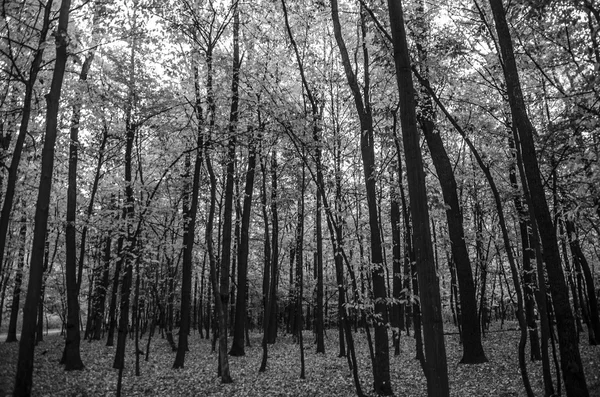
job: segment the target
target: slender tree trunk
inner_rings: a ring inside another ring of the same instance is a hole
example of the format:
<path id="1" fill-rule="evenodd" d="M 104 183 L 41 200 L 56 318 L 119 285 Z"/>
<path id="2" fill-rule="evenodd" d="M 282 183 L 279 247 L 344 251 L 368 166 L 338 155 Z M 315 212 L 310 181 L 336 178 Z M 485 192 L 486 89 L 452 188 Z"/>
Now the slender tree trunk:
<path id="1" fill-rule="evenodd" d="M 303 311 L 302 307 L 303 291 L 304 246 L 304 224 L 305 204 L 304 200 L 305 184 L 305 168 L 303 163 L 300 184 L 300 197 L 298 201 L 298 221 L 296 233 L 296 253 L 297 257 L 296 264 L 296 307 L 296 321 L 298 329 L 298 340 L 299 344 L 301 365 L 300 370 L 300 379 L 305 379 L 305 363 L 303 339 Z"/>
<path id="2" fill-rule="evenodd" d="M 43 276 L 43 265 L 48 216 L 54 161 L 55 144 L 57 135 L 59 104 L 67 57 L 68 35 L 67 33 L 71 0 L 63 0 L 61 4 L 58 24 L 55 36 L 56 44 L 56 59 L 50 91 L 47 98 L 46 132 L 42 154 L 41 175 L 37 198 L 28 288 L 24 309 L 23 322 L 14 390 L 14 395 L 30 395 L 32 383 L 36 319 Z"/>
<path id="3" fill-rule="evenodd" d="M 235 165 L 236 155 L 238 112 L 238 101 L 239 95 L 238 91 L 239 79 L 240 58 L 239 53 L 239 15 L 237 1 L 234 2 L 233 43 L 233 69 L 231 91 L 231 103 L 229 119 L 229 138 L 227 158 L 224 196 L 223 225 L 223 229 L 220 265 L 220 288 L 221 304 L 224 316 L 225 326 L 220 332 L 225 332 L 225 335 L 220 335 L 221 340 L 224 336 L 225 343 L 227 343 L 227 337 L 229 314 L 229 291 L 231 263 L 232 221 Z"/>
<path id="4" fill-rule="evenodd" d="M 561 365 L 567 396 L 577 396 L 584 397 L 589 395 L 577 342 L 577 332 L 568 297 L 568 292 L 562 268 L 555 230 L 544 192 L 533 138 L 534 134 L 533 127 L 527 114 L 520 83 L 509 29 L 502 0 L 489 0 L 493 12 L 502 58 L 504 62 L 504 72 L 509 102 L 518 135 L 526 176 L 533 205 L 530 209 L 537 223 L 543 247 L 543 256 L 548 276 L 556 317 L 561 360 Z"/>
<path id="5" fill-rule="evenodd" d="M 245 355 L 244 342 L 244 331 L 246 327 L 247 313 L 247 287 L 249 244 L 249 230 L 256 163 L 256 148 L 252 137 L 250 137 L 248 164 L 246 175 L 244 195 L 242 215 L 240 231 L 241 235 L 238 250 L 237 296 L 236 300 L 234 333 L 232 346 L 229 354 L 233 356 L 240 356 Z"/>
<path id="6" fill-rule="evenodd" d="M 111 292 L 111 298 L 109 308 L 109 315 L 108 332 L 106 346 L 114 346 L 114 334 L 116 326 L 116 311 L 118 295 L 118 288 L 122 277 L 121 273 L 123 260 L 123 245 L 125 236 L 123 230 L 121 230 L 117 243 L 117 251 L 118 257 L 115 264 L 115 270 L 113 276 L 113 280 Z M 125 218 L 124 207 L 122 218 Z"/>
<path id="7" fill-rule="evenodd" d="M 18 169 L 22 153 L 25 138 L 28 132 L 31 113 L 31 105 L 38 73 L 42 67 L 44 49 L 46 48 L 47 37 L 50 26 L 54 19 L 52 11 L 53 0 L 48 0 L 43 8 L 43 16 L 37 48 L 29 70 L 29 77 L 25 84 L 25 94 L 22 106 L 22 118 L 11 161 L 8 171 L 7 186 L 3 199 L 2 210 L 0 214 L 0 273 L 1 275 L 4 261 L 9 223 L 13 205 L 18 174 Z"/>
<path id="8" fill-rule="evenodd" d="M 375 376 L 374 383 L 375 391 L 381 395 L 393 395 L 390 378 L 388 337 L 386 324 L 387 320 L 387 308 L 385 302 L 387 298 L 381 236 L 376 197 L 376 178 L 373 123 L 370 104 L 369 61 L 366 39 L 366 30 L 364 13 L 361 7 L 361 29 L 363 44 L 363 60 L 364 88 L 362 93 L 350 61 L 349 55 L 342 35 L 337 0 L 331 0 L 332 16 L 336 41 L 339 48 L 346 77 L 352 92 L 361 127 L 360 142 L 367 201 L 370 236 L 371 260 L 371 274 L 375 304 L 375 315 L 377 319 L 375 323 L 375 359 L 373 371 Z"/>
<path id="9" fill-rule="evenodd" d="M 231 377 L 230 372 L 227 351 L 227 329 L 226 325 L 227 321 L 223 305 L 222 298 L 224 287 L 218 285 L 217 268 L 212 238 L 214 219 L 214 215 L 216 204 L 216 195 L 217 181 L 213 170 L 209 153 L 205 153 L 205 158 L 206 164 L 210 179 L 211 192 L 210 195 L 210 206 L 206 228 L 206 242 L 209 259 L 210 267 L 212 289 L 215 302 L 215 308 L 218 325 L 219 359 L 218 372 L 222 383 L 230 383 L 233 381 Z M 223 277 L 220 281 L 223 282 Z"/>
<path id="10" fill-rule="evenodd" d="M 128 96 L 125 111 L 125 134 L 126 138 L 125 147 L 124 181 L 125 185 L 125 206 L 124 210 L 125 232 L 125 240 L 122 253 L 124 270 L 120 293 L 120 312 L 118 328 L 117 344 L 113 364 L 113 368 L 118 370 L 117 397 L 121 395 L 123 373 L 125 366 L 125 351 L 129 325 L 130 295 L 132 283 L 134 253 L 136 246 L 133 228 L 133 220 L 135 214 L 132 171 L 133 163 L 132 155 L 137 126 L 132 118 L 135 104 L 135 55 L 137 44 L 136 34 L 137 24 L 137 3 L 133 4 L 132 39 L 130 51 L 128 86 Z"/>
<path id="11" fill-rule="evenodd" d="M 43 270 L 44 274 L 43 278 L 39 304 L 38 307 L 38 317 L 36 327 L 36 345 L 43 340 L 43 331 L 44 309 L 45 291 L 47 278 L 49 274 L 50 270 L 49 255 L 49 242 L 47 239 L 45 242 L 44 261 Z"/>
<path id="12" fill-rule="evenodd" d="M 263 319 L 262 358 L 259 372 L 264 372 L 266 368 L 268 356 L 268 335 L 271 313 L 271 305 L 269 300 L 270 288 L 270 282 L 271 250 L 271 242 L 269 228 L 269 220 L 267 208 L 267 200 L 266 181 L 267 175 L 265 163 L 266 159 L 264 154 L 261 163 L 262 182 L 261 187 L 261 204 L 264 227 L 264 244 L 263 246 L 264 258 L 262 292 L 263 310 Z"/>
<path id="13" fill-rule="evenodd" d="M 588 333 L 590 345 L 596 345 L 600 344 L 600 323 L 596 293 L 594 283 L 594 279 L 587 260 L 582 251 L 577 234 L 574 222 L 571 220 L 567 219 L 565 223 L 573 260 L 578 263 L 583 271 L 585 283 L 587 288 L 587 293 L 588 299 L 590 320 L 591 326 Z"/>
<path id="14" fill-rule="evenodd" d="M 463 355 L 460 362 L 467 364 L 474 364 L 487 362 L 481 341 L 481 335 L 477 313 L 477 299 L 469 255 L 466 244 L 461 206 L 457 194 L 457 183 L 454 175 L 453 168 L 439 132 L 435 131 L 435 113 L 431 97 L 424 88 L 421 92 L 421 100 L 419 104 L 418 120 L 422 128 L 439 180 L 446 209 L 446 216 L 451 247 L 458 281 L 461 310 L 463 314 L 461 318 Z M 424 16 L 423 1 L 421 0 L 418 5 L 417 15 L 420 33 L 417 37 L 417 48 L 419 55 L 421 74 L 428 81 L 428 55 L 423 43 L 427 40 L 428 31 Z M 485 291 L 485 287 L 482 291 L 482 298 Z"/>
<path id="15" fill-rule="evenodd" d="M 61 364 L 65 364 L 65 370 L 78 370 L 84 367 L 80 355 L 80 344 L 79 321 L 80 310 L 78 298 L 85 250 L 85 241 L 87 233 L 87 224 L 82 231 L 81 248 L 79 259 L 79 270 L 78 272 L 77 253 L 76 218 L 77 200 L 77 176 L 79 141 L 79 127 L 81 115 L 82 99 L 77 97 L 73 110 L 70 132 L 69 161 L 67 199 L 66 230 L 65 229 L 66 249 L 65 277 L 67 284 L 67 336 Z M 98 38 L 97 24 L 100 16 L 100 6 L 97 2 L 95 8 L 92 31 L 92 43 L 83 63 L 79 77 L 80 82 L 87 81 L 88 74 L 94 57 L 96 45 Z M 97 170 L 89 206 L 88 218 L 93 208 L 93 200 L 97 189 L 100 170 Z M 103 151 L 101 147 L 100 156 L 101 161 Z"/>
<path id="16" fill-rule="evenodd" d="M 425 373 L 427 380 L 429 395 L 449 396 L 447 364 L 441 314 L 441 302 L 438 281 L 434 261 L 430 230 L 422 156 L 420 149 L 412 79 L 401 0 L 388 0 L 389 14 L 393 40 L 397 82 L 400 95 L 401 122 L 412 216 L 414 231 L 413 237 L 416 263 L 418 263 L 418 279 L 422 314 L 424 329 L 425 353 L 427 369 Z"/>
<path id="17" fill-rule="evenodd" d="M 25 251 L 27 228 L 27 219 L 24 213 L 20 218 L 19 245 L 17 263 L 18 263 L 15 275 L 14 283 L 13 296 L 11 306 L 11 311 L 6 342 L 9 343 L 18 341 L 17 336 L 17 323 L 20 306 L 21 289 L 23 274 L 23 269 L 25 261 Z"/>
<path id="18" fill-rule="evenodd" d="M 559 225 L 559 236 L 560 234 L 562 256 L 565 264 L 565 270 L 567 274 L 568 283 L 571 291 L 571 295 L 573 300 L 573 306 L 577 329 L 580 334 L 583 330 L 581 320 L 579 296 L 575 279 L 574 270 L 571 266 L 569 261 L 566 240 L 567 237 L 564 230 L 564 221 L 560 220 Z M 575 262 L 572 266 L 576 267 Z"/>
<path id="19" fill-rule="evenodd" d="M 95 307 L 94 312 L 95 313 L 94 326 L 92 339 L 100 340 L 102 331 L 102 326 L 104 322 L 104 318 L 107 292 L 109 283 L 109 276 L 111 256 L 112 234 L 110 230 L 108 230 L 104 239 L 103 255 L 102 260 L 101 279 L 97 284 L 97 288 L 95 294 L 94 303 Z M 114 208 L 114 203 L 111 203 L 111 208 Z"/>
<path id="20" fill-rule="evenodd" d="M 400 227 L 401 220 L 400 209 L 400 201 L 397 187 L 395 185 L 393 171 L 391 173 L 391 182 L 394 187 L 391 191 L 392 198 L 390 198 L 391 208 L 390 215 L 392 227 L 393 261 L 393 280 L 392 284 L 394 301 L 391 308 L 391 324 L 393 332 L 394 355 L 400 355 L 400 338 L 403 321 L 404 307 L 401 301 L 402 281 L 402 268 L 401 245 L 402 245 Z"/>
<path id="21" fill-rule="evenodd" d="M 273 345 L 276 341 L 278 327 L 277 314 L 278 308 L 277 297 L 279 250 L 278 246 L 279 232 L 279 222 L 277 206 L 277 178 L 277 153 L 274 149 L 271 159 L 271 205 L 272 223 L 271 264 L 270 268 L 269 303 L 271 307 L 270 312 L 268 338 L 267 342 Z"/>
<path id="22" fill-rule="evenodd" d="M 530 383 L 526 367 L 525 352 L 528 325 L 524 313 L 524 300 L 519 277 L 519 273 L 513 253 L 508 232 L 500 195 L 490 170 L 489 166 L 484 163 L 482 158 L 477 150 L 465 132 L 440 101 L 427 81 L 417 74 L 417 77 L 423 86 L 424 86 L 445 115 L 466 142 L 487 180 L 493 195 L 496 208 L 498 215 L 498 222 L 501 228 L 504 246 L 509 263 L 517 297 L 517 308 L 516 315 L 519 322 L 520 330 L 520 337 L 518 350 L 519 364 L 524 385 L 527 395 L 530 397 L 534 396 Z M 511 168 L 511 182 L 516 187 L 516 176 Z"/>

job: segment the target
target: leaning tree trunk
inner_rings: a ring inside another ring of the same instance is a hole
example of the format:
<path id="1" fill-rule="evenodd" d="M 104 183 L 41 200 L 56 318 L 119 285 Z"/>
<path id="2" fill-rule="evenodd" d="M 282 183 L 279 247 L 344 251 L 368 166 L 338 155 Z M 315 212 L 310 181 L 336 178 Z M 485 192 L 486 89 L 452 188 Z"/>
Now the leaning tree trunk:
<path id="1" fill-rule="evenodd" d="M 525 349 L 528 325 L 526 321 L 524 305 L 525 306 L 519 273 L 510 243 L 510 239 L 502 205 L 501 197 L 491 173 L 489 166 L 484 163 L 482 158 L 477 150 L 463 129 L 440 101 L 428 82 L 417 73 L 415 73 L 418 80 L 428 92 L 445 115 L 467 144 L 490 185 L 498 215 L 498 222 L 501 228 L 504 245 L 509 263 L 517 297 L 517 308 L 516 315 L 519 322 L 520 330 L 520 337 L 518 349 L 519 364 L 524 385 L 527 395 L 531 397 L 534 395 L 532 391 L 526 366 L 525 353 Z M 516 178 L 515 174 L 511 172 L 511 178 Z"/>
<path id="2" fill-rule="evenodd" d="M 481 334 L 477 314 L 477 303 L 475 287 L 470 260 L 465 238 L 462 211 L 457 193 L 458 189 L 451 162 L 443 143 L 441 136 L 435 129 L 435 113 L 431 96 L 424 88 L 421 93 L 418 116 L 439 180 L 446 209 L 446 216 L 451 248 L 458 280 L 460 303 L 462 315 L 460 319 L 462 327 L 463 355 L 460 362 L 467 364 L 474 364 L 487 362 L 481 340 Z M 421 0 L 417 7 L 417 17 L 419 25 L 417 39 L 417 48 L 419 56 L 419 65 L 422 77 L 427 81 L 429 77 L 427 49 L 424 45 L 427 39 L 428 32 L 423 9 L 423 1 Z M 486 290 L 482 284 L 482 298 Z"/>
<path id="3" fill-rule="evenodd" d="M 373 121 L 370 103 L 369 65 L 368 50 L 365 42 L 366 36 L 366 30 L 364 20 L 364 14 L 361 8 L 361 30 L 363 42 L 364 92 L 362 93 L 356 76 L 352 67 L 349 55 L 342 34 L 337 0 L 331 0 L 331 10 L 335 36 L 340 52 L 347 81 L 352 93 L 360 122 L 360 142 L 367 201 L 370 235 L 371 261 L 371 275 L 375 308 L 375 359 L 373 363 L 374 387 L 377 393 L 381 395 L 393 395 L 390 378 L 388 337 L 387 330 L 387 310 L 385 299 L 387 299 L 381 236 L 376 196 L 376 178 Z"/>
<path id="4" fill-rule="evenodd" d="M 535 149 L 533 127 L 527 113 L 520 82 L 509 29 L 502 0 L 490 0 L 504 66 L 503 70 L 506 83 L 509 102 L 519 139 L 522 156 L 531 199 L 533 205 L 530 209 L 537 223 L 543 249 L 543 258 L 546 265 L 556 318 L 562 370 L 567 396 L 589 396 L 577 341 L 577 332 L 568 297 L 568 291 L 563 273 L 558 245 L 554 226 L 545 195 Z"/>
<path id="5" fill-rule="evenodd" d="M 49 207 L 54 161 L 55 143 L 57 138 L 59 105 L 67 58 L 68 32 L 67 34 L 71 0 L 63 0 L 61 4 L 58 24 L 55 36 L 56 46 L 56 59 L 50 91 L 47 97 L 46 131 L 42 153 L 41 176 L 39 184 L 35 216 L 35 221 L 31 257 L 27 298 L 25 302 L 21 337 L 14 390 L 15 395 L 31 395 L 33 369 L 36 321 L 43 274 L 43 266 Z"/>
<path id="6" fill-rule="evenodd" d="M 414 230 L 413 231 L 415 260 L 418 265 L 418 279 L 424 332 L 426 367 L 426 374 L 429 395 L 448 396 L 449 392 L 447 365 L 441 313 L 441 301 L 438 281 L 434 261 L 429 222 L 429 217 L 422 156 L 420 149 L 412 77 L 401 0 L 388 0 L 389 14 L 393 40 L 397 82 L 400 96 L 400 109 L 411 210 Z"/>
<path id="7" fill-rule="evenodd" d="M 32 63 L 29 70 L 29 77 L 26 81 L 25 86 L 25 94 L 22 106 L 22 117 L 21 122 L 8 172 L 7 189 L 4 195 L 2 209 L 0 216 L 0 274 L 2 274 L 10 216 L 14 200 L 16 186 L 18 175 L 18 168 L 20 161 L 26 134 L 27 136 L 31 112 L 31 105 L 38 73 L 42 67 L 43 55 L 46 46 L 47 36 L 50 26 L 53 21 L 53 15 L 52 10 L 53 0 L 48 0 L 43 9 L 43 17 L 38 44 Z"/>

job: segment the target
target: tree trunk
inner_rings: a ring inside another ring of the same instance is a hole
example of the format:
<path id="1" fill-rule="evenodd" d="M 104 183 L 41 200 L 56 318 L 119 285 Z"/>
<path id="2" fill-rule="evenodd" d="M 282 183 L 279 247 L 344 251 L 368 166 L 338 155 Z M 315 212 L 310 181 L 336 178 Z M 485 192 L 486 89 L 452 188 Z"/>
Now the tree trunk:
<path id="1" fill-rule="evenodd" d="M 270 307 L 269 329 L 267 341 L 273 345 L 276 341 L 278 325 L 278 315 L 277 310 L 278 306 L 277 299 L 278 273 L 279 251 L 278 247 L 279 231 L 279 221 L 277 207 L 277 158 L 276 160 L 277 152 L 274 150 L 272 154 L 271 163 L 271 202 L 272 224 L 271 263 L 270 270 L 269 301 Z"/>
<path id="2" fill-rule="evenodd" d="M 240 231 L 241 235 L 238 250 L 237 299 L 236 300 L 234 333 L 232 345 L 229 354 L 233 356 L 241 356 L 245 355 L 244 342 L 244 331 L 246 327 L 247 311 L 247 288 L 249 244 L 249 230 L 254 182 L 256 163 L 256 148 L 252 138 L 250 136 L 248 164 L 246 175 L 242 215 Z"/>
<path id="3" fill-rule="evenodd" d="M 587 292 L 589 307 L 589 311 L 591 327 L 589 329 L 589 341 L 590 345 L 596 345 L 600 344 L 600 323 L 596 293 L 594 285 L 594 279 L 588 263 L 580 246 L 574 222 L 572 220 L 566 219 L 565 223 L 573 260 L 578 263 L 583 271 L 585 283 L 587 288 Z"/>
<path id="4" fill-rule="evenodd" d="M 305 185 L 305 168 L 303 163 L 300 184 L 300 197 L 298 201 L 298 220 L 296 232 L 296 253 L 297 257 L 296 264 L 296 284 L 295 288 L 296 292 L 296 322 L 298 330 L 298 340 L 299 344 L 301 365 L 300 370 L 300 379 L 305 379 L 305 362 L 303 340 L 303 311 L 302 307 L 303 289 L 304 246 L 304 227 L 305 205 L 304 199 Z M 303 151 L 302 155 L 306 154 Z"/>
<path id="5" fill-rule="evenodd" d="M 392 284 L 394 301 L 391 308 L 391 323 L 393 334 L 394 355 L 400 355 L 400 337 L 402 326 L 404 323 L 403 319 L 404 311 L 404 305 L 401 301 L 402 281 L 403 281 L 401 249 L 402 244 L 401 235 L 401 227 L 400 202 L 398 188 L 394 186 L 394 176 L 392 170 L 390 181 L 394 187 L 391 191 L 391 196 L 390 200 L 391 206 L 391 214 L 390 214 L 392 230 L 393 258 L 393 280 Z"/>
<path id="6" fill-rule="evenodd" d="M 212 237 L 214 220 L 214 215 L 216 204 L 216 195 L 217 183 L 212 166 L 209 153 L 205 154 L 206 167 L 209 173 L 211 190 L 210 197 L 210 206 L 206 228 L 206 244 L 209 258 L 212 288 L 215 305 L 219 335 L 218 336 L 219 347 L 218 352 L 219 359 L 218 372 L 222 383 L 230 383 L 233 381 L 231 377 L 230 372 L 227 351 L 227 329 L 226 325 L 227 321 L 223 305 L 222 298 L 224 287 L 222 284 L 219 288 L 217 273 L 217 267 Z M 220 281 L 223 282 L 223 277 Z"/>
<path id="7" fill-rule="evenodd" d="M 371 275 L 373 286 L 373 297 L 375 301 L 375 315 L 377 319 L 375 323 L 375 359 L 373 371 L 375 376 L 374 383 L 375 391 L 381 395 L 393 395 L 390 378 L 388 337 L 386 324 L 387 320 L 387 309 L 385 301 L 387 297 L 380 228 L 376 198 L 376 178 L 373 123 L 370 104 L 369 63 L 368 52 L 366 42 L 366 30 L 364 18 L 364 13 L 361 7 L 361 29 L 363 44 L 364 92 L 362 93 L 352 67 L 347 49 L 342 36 L 337 0 L 331 0 L 332 16 L 336 41 L 340 50 L 346 78 L 352 92 L 361 127 L 360 142 L 367 201 L 370 236 L 371 260 Z"/>
<path id="8" fill-rule="evenodd" d="M 68 36 L 67 32 L 71 0 L 63 0 L 61 4 L 58 24 L 55 36 L 56 44 L 56 59 L 50 91 L 47 97 L 46 132 L 42 154 L 41 175 L 36 206 L 34 230 L 30 266 L 28 290 L 24 308 L 23 322 L 14 390 L 14 395 L 27 395 L 31 393 L 33 369 L 35 334 L 35 328 L 37 317 L 37 308 L 39 301 L 43 276 L 43 265 L 49 206 L 53 173 L 55 144 L 57 135 L 59 104 L 67 57 Z"/>
<path id="9" fill-rule="evenodd" d="M 425 373 L 427 380 L 429 395 L 448 396 L 449 392 L 447 365 L 441 313 L 441 302 L 437 276 L 433 259 L 433 250 L 429 225 L 429 217 L 422 156 L 420 149 L 412 79 L 401 0 L 388 0 L 389 14 L 393 40 L 397 82 L 400 96 L 401 121 L 412 217 L 414 229 L 413 237 L 416 263 L 418 263 L 418 280 L 424 329 L 425 353 L 427 369 Z"/>
<path id="10" fill-rule="evenodd" d="M 462 314 L 461 318 L 463 355 L 460 362 L 467 364 L 475 364 L 487 362 L 481 341 L 481 335 L 477 313 L 477 300 L 470 260 L 465 238 L 462 211 L 457 192 L 457 183 L 454 175 L 453 168 L 439 132 L 435 130 L 435 113 L 431 97 L 425 88 L 421 92 L 418 116 L 418 120 L 422 128 L 439 180 L 446 209 L 446 216 L 451 248 L 458 280 L 460 303 Z M 426 43 L 428 32 L 423 9 L 423 1 L 421 0 L 418 5 L 417 16 L 420 27 L 417 39 L 417 45 L 421 74 L 424 79 L 428 81 L 428 55 L 423 43 Z M 486 289 L 482 288 L 482 298 Z"/>
<path id="11" fill-rule="evenodd" d="M 77 204 L 77 176 L 79 141 L 79 127 L 81 115 L 82 99 L 77 97 L 73 109 L 70 132 L 69 161 L 67 199 L 66 229 L 65 233 L 66 247 L 65 277 L 67 284 L 67 307 L 68 311 L 67 322 L 67 336 L 61 364 L 65 364 L 65 370 L 78 370 L 84 367 L 80 355 L 80 344 L 79 321 L 80 310 L 78 297 L 85 251 L 85 241 L 87 233 L 87 223 L 82 231 L 81 248 L 79 259 L 79 268 L 77 261 L 76 214 Z M 91 46 L 84 60 L 79 77 L 80 82 L 86 82 L 94 56 L 98 35 L 97 25 L 100 15 L 100 8 L 99 3 L 94 3 L 95 9 L 92 30 Z M 94 196 L 97 189 L 100 171 L 98 168 L 88 208 L 88 217 L 92 214 Z M 103 147 L 101 147 L 99 163 L 101 163 Z"/>
<path id="12" fill-rule="evenodd" d="M 11 211 L 13 205 L 18 174 L 18 170 L 25 138 L 28 132 L 29 123 L 31 114 L 31 104 L 34 93 L 34 87 L 37 81 L 37 76 L 42 65 L 44 49 L 46 48 L 47 35 L 51 24 L 55 19 L 52 12 L 53 0 L 48 0 L 43 8 L 43 17 L 38 44 L 34 57 L 29 70 L 29 77 L 25 84 L 25 94 L 22 106 L 22 118 L 11 161 L 8 171 L 7 185 L 3 200 L 2 210 L 0 214 L 0 274 L 2 274 L 7 237 Z M 56 105 L 58 109 L 58 102 Z"/>
<path id="13" fill-rule="evenodd" d="M 6 342 L 8 343 L 13 342 L 17 342 L 17 323 L 20 306 L 21 289 L 23 274 L 23 269 L 25 261 L 25 251 L 27 227 L 27 217 L 23 214 L 20 221 L 21 225 L 20 224 L 19 239 L 20 237 L 17 263 L 18 261 L 14 282 L 13 296 L 11 306 L 11 311 Z"/>
<path id="14" fill-rule="evenodd" d="M 111 297 L 109 309 L 109 317 L 108 332 L 106 346 L 114 346 L 114 334 L 116 326 L 116 311 L 118 295 L 118 288 L 120 283 L 123 258 L 123 245 L 125 236 L 123 230 L 120 230 L 120 234 L 117 243 L 117 251 L 118 257 L 115 264 L 115 270 L 113 276 L 113 280 L 111 292 Z M 123 208 L 122 214 L 123 212 L 122 218 L 125 219 L 125 209 Z"/>
<path id="15" fill-rule="evenodd" d="M 271 242 L 269 230 L 269 221 L 267 207 L 267 200 L 266 181 L 267 175 L 265 163 L 266 161 L 264 154 L 261 163 L 262 182 L 261 187 L 261 206 L 264 225 L 264 243 L 263 247 L 264 251 L 263 282 L 262 284 L 263 318 L 262 358 L 259 372 L 264 372 L 266 368 L 268 356 L 268 333 L 271 314 L 270 309 L 271 307 L 269 298 L 270 288 L 269 283 L 271 260 Z"/>
<path id="16" fill-rule="evenodd" d="M 417 73 L 417 78 L 426 89 L 439 107 L 464 140 L 471 151 L 487 180 L 493 195 L 496 208 L 498 215 L 498 222 L 501 228 L 504 246 L 509 263 L 517 297 L 517 308 L 516 315 L 519 322 L 520 330 L 520 337 L 518 350 L 519 364 L 521 374 L 526 392 L 529 397 L 534 395 L 532 391 L 526 366 L 525 353 L 525 348 L 527 337 L 527 331 L 528 325 L 525 318 L 524 311 L 524 300 L 519 277 L 519 272 L 513 254 L 503 209 L 500 195 L 493 178 L 488 165 L 484 164 L 483 160 L 479 153 L 465 132 L 439 100 L 429 83 L 419 75 Z M 516 188 L 516 176 L 512 167 L 510 175 L 511 184 Z"/>
<path id="17" fill-rule="evenodd" d="M 567 396 L 577 396 L 584 397 L 589 395 L 577 342 L 577 333 L 568 297 L 568 292 L 564 277 L 555 231 L 548 205 L 546 200 L 533 139 L 534 134 L 533 127 L 527 114 L 520 83 L 509 29 L 502 0 L 490 0 L 504 66 L 503 70 L 506 83 L 509 102 L 518 135 L 526 176 L 533 205 L 530 209 L 537 223 L 543 247 L 543 257 L 545 262 L 556 315 L 561 364 Z"/>

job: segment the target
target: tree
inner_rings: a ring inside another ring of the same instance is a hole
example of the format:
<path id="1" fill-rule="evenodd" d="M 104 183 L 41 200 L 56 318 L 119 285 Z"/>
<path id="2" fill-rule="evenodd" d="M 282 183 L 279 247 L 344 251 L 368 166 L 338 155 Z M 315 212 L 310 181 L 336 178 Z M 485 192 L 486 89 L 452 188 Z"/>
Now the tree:
<path id="1" fill-rule="evenodd" d="M 461 312 L 463 356 L 460 363 L 473 364 L 482 363 L 487 361 L 481 342 L 481 335 L 477 313 L 477 302 L 475 294 L 475 288 L 464 231 L 462 209 L 459 201 L 457 184 L 451 162 L 439 132 L 435 130 L 435 111 L 430 94 L 424 88 L 421 93 L 419 104 L 418 120 L 426 140 L 437 173 L 446 207 L 446 216 L 453 258 L 458 280 Z M 425 45 L 428 34 L 427 23 L 424 14 L 424 5 L 422 0 L 417 5 L 417 31 L 416 44 L 418 53 L 420 73 L 424 81 L 428 81 L 429 70 L 428 61 L 428 50 Z M 481 294 L 485 292 L 485 281 L 482 285 Z"/>
<path id="2" fill-rule="evenodd" d="M 387 317 L 387 308 L 384 302 L 386 295 L 382 246 L 376 197 L 375 159 L 373 122 L 372 117 L 369 93 L 369 61 L 367 47 L 363 42 L 364 93 L 361 93 L 356 76 L 352 68 L 349 55 L 342 34 L 337 0 L 331 0 L 332 16 L 335 37 L 339 48 L 348 84 L 351 89 L 360 122 L 360 142 L 365 184 L 367 193 L 368 214 L 370 233 L 371 262 L 371 274 L 375 304 L 375 359 L 373 363 L 374 385 L 376 392 L 381 395 L 389 395 L 393 394 L 390 381 L 388 336 L 386 327 Z M 364 19 L 362 24 L 363 40 L 365 34 Z M 362 11 L 361 18 L 365 18 Z"/>
<path id="3" fill-rule="evenodd" d="M 14 395 L 23 396 L 31 394 L 35 337 L 35 328 L 37 317 L 37 309 L 41 291 L 43 272 L 43 265 L 48 218 L 48 214 L 54 162 L 55 145 L 57 134 L 59 105 L 67 58 L 67 49 L 69 42 L 67 30 L 68 26 L 71 0 L 63 0 L 61 4 L 57 29 L 55 36 L 56 46 L 56 58 L 51 85 L 50 92 L 47 97 L 46 130 L 42 159 L 42 172 L 39 185 L 36 205 L 35 222 L 33 237 L 28 290 L 24 308 L 24 313 L 15 384 Z"/>
<path id="4" fill-rule="evenodd" d="M 425 375 L 427 379 L 428 395 L 449 396 L 447 365 L 441 314 L 441 305 L 439 289 L 435 266 L 433 260 L 433 250 L 429 227 L 429 217 L 422 156 L 420 151 L 414 95 L 414 91 L 405 31 L 402 4 L 401 0 L 388 0 L 389 16 L 393 42 L 396 76 L 400 98 L 400 113 L 408 184 L 413 225 L 413 238 L 418 277 L 423 324 L 426 365 Z"/>
<path id="5" fill-rule="evenodd" d="M 504 63 L 503 71 L 506 84 L 509 103 L 520 146 L 517 150 L 521 151 L 532 204 L 531 211 L 537 224 L 543 249 L 543 257 L 548 275 L 556 318 L 560 351 L 562 373 L 566 390 L 568 396 L 589 396 L 577 343 L 577 333 L 575 327 L 574 318 L 569 304 L 567 287 L 564 278 L 555 230 L 542 185 L 534 140 L 534 130 L 526 110 L 513 49 L 511 37 L 502 0 L 489 0 L 494 18 L 502 59 Z"/>

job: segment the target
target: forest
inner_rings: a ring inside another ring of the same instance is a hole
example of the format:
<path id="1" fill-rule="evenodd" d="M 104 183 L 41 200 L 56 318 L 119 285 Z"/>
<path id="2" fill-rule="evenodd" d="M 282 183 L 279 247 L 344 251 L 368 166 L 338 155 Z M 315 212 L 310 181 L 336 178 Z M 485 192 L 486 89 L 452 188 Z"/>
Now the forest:
<path id="1" fill-rule="evenodd" d="M 190 395 L 239 396 L 556 396 L 600 396 L 600 3 L 596 0 L 21 0 L 2 0 L 0 18 L 0 396 Z"/>

